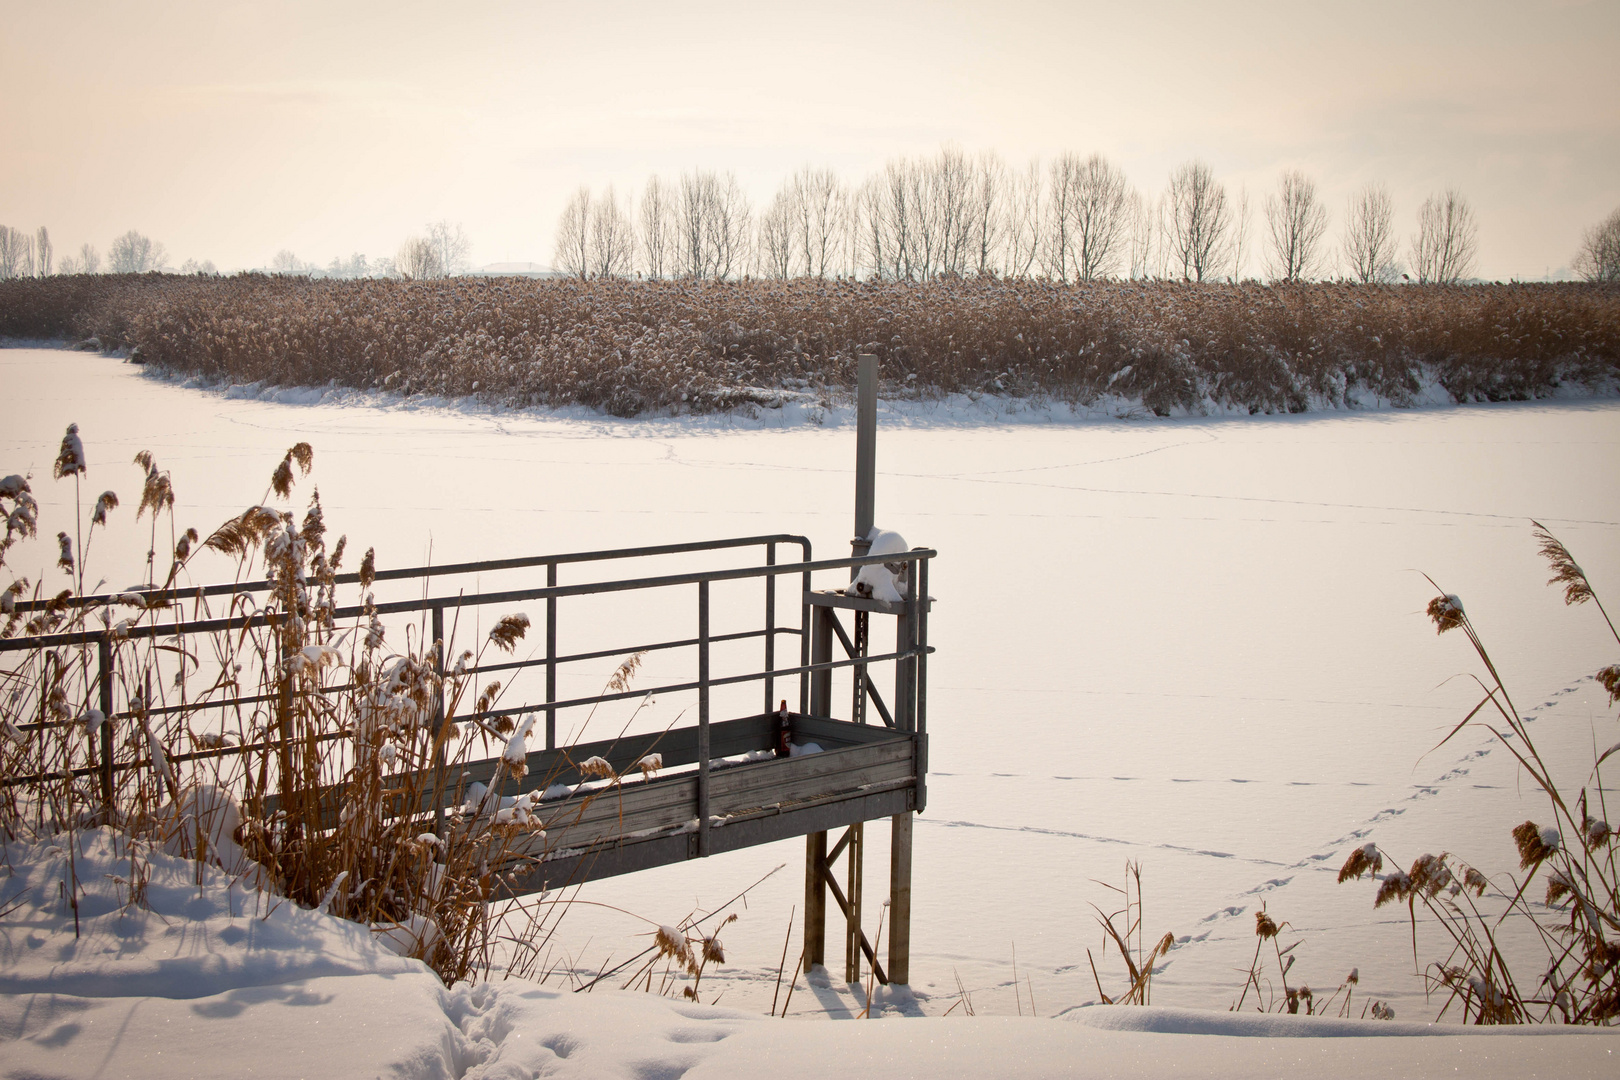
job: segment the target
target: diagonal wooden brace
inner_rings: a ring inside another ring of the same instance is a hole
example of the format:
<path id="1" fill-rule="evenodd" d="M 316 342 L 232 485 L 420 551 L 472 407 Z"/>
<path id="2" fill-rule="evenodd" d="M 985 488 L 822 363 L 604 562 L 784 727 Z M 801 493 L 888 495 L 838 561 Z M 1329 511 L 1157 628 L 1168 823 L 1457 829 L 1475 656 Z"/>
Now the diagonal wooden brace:
<path id="1" fill-rule="evenodd" d="M 870 675 L 866 668 L 860 667 L 859 671 L 868 695 L 887 727 L 895 728 L 895 722 Z M 831 626 L 848 656 L 852 659 L 857 658 L 857 648 L 844 629 L 835 613 L 831 615 Z"/>
<path id="2" fill-rule="evenodd" d="M 848 902 L 827 860 L 823 859 L 818 861 L 818 869 L 824 882 L 828 886 L 835 901 L 847 918 L 850 910 Z M 880 984 L 888 985 L 889 981 L 885 970 L 876 957 L 874 950 L 864 934 L 864 930 L 860 930 L 860 946 Z"/>

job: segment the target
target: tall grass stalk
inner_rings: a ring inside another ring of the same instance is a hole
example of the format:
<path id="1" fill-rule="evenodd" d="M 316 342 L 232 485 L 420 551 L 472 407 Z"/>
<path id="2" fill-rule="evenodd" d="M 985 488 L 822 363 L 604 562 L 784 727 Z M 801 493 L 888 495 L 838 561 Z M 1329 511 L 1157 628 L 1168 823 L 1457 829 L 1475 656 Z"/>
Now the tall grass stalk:
<path id="1" fill-rule="evenodd" d="M 1455 1004 L 1465 1022 L 1483 1024 L 1554 1022 L 1610 1026 L 1620 1019 L 1620 882 L 1601 769 L 1620 749 L 1620 742 L 1594 753 L 1590 771 L 1577 787 L 1559 784 L 1459 597 L 1440 591 L 1426 608 L 1439 633 L 1462 630 L 1485 673 L 1473 677 L 1484 695 L 1438 745 L 1444 745 L 1468 725 L 1486 728 L 1546 798 L 1546 825 L 1528 820 L 1510 829 L 1520 859 L 1519 874 L 1489 875 L 1450 852 L 1420 855 L 1406 871 L 1377 843 L 1355 849 L 1339 872 L 1340 883 L 1368 874 L 1382 879 L 1373 906 L 1402 902 L 1409 908 L 1414 964 L 1431 992 L 1442 994 L 1441 1016 Z M 1620 637 L 1586 575 L 1563 544 L 1538 522 L 1531 522 L 1540 552 L 1554 572 L 1548 583 L 1563 588 L 1566 605 L 1593 604 L 1618 647 Z M 1418 955 L 1417 926 L 1419 909 L 1451 942 L 1446 958 L 1422 965 Z M 1611 708 L 1620 700 L 1620 664 L 1610 664 L 1595 673 Z M 1508 929 L 1529 931 L 1531 946 L 1511 943 Z M 1540 877 L 1545 892 L 1538 903 L 1530 889 Z M 1380 875 L 1387 859 L 1397 868 Z"/>

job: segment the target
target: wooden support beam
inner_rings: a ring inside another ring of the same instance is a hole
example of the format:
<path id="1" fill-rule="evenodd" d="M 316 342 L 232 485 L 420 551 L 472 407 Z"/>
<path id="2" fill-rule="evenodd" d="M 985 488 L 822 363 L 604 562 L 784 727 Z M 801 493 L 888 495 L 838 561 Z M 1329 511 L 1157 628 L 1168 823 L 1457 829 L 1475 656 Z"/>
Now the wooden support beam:
<path id="1" fill-rule="evenodd" d="M 892 816 L 889 932 L 889 976 L 898 984 L 909 985 L 909 955 L 912 888 L 912 847 L 914 820 L 912 812 Z"/>
<path id="2" fill-rule="evenodd" d="M 825 930 L 826 896 L 824 868 L 826 864 L 827 844 L 827 831 L 806 834 L 807 851 L 805 885 L 803 970 L 808 975 L 814 966 L 825 962 Z"/>

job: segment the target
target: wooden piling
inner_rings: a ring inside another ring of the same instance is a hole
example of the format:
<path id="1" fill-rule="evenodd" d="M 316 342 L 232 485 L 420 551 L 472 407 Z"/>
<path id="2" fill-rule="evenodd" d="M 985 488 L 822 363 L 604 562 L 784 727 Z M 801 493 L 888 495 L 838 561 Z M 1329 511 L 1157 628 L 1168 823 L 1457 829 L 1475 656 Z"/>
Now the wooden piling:
<path id="1" fill-rule="evenodd" d="M 815 965 L 825 965 L 825 934 L 826 890 L 820 869 L 827 855 L 827 831 L 806 834 L 807 850 L 805 884 L 803 969 L 807 975 Z"/>

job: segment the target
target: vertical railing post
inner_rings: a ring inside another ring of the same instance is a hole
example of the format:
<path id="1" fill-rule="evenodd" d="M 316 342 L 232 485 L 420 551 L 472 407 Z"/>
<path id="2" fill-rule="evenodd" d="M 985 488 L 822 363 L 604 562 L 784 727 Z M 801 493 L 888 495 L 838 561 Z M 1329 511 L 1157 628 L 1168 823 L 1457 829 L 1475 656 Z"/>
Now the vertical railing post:
<path id="1" fill-rule="evenodd" d="M 812 647 L 812 608 L 809 602 L 812 584 L 810 572 L 806 571 L 801 574 L 801 613 L 799 623 L 800 656 L 799 661 L 801 668 L 806 668 L 811 663 Z M 801 670 L 799 678 L 799 713 L 810 713 L 811 676 L 808 671 Z M 811 562 L 809 546 L 805 544 L 801 549 L 801 557 L 804 562 Z"/>
<path id="2" fill-rule="evenodd" d="M 895 681 L 893 713 L 897 731 L 909 734 L 915 730 L 914 720 L 915 652 L 918 601 L 917 596 L 918 575 L 915 560 L 908 575 L 910 587 L 903 609 L 897 616 L 896 652 L 901 654 L 895 664 Z"/>
<path id="3" fill-rule="evenodd" d="M 915 810 L 921 812 L 926 806 L 927 747 L 928 748 L 926 723 L 927 703 L 927 670 L 929 603 L 929 559 L 920 559 L 916 585 L 916 624 L 915 639 L 917 652 L 915 672 L 914 739 L 917 748 L 915 766 Z"/>
<path id="4" fill-rule="evenodd" d="M 556 746 L 556 709 L 549 706 L 556 701 L 557 649 L 557 597 L 547 597 L 546 606 L 546 701 L 548 705 L 546 711 L 546 749 L 553 750 Z M 557 587 L 557 564 L 550 561 L 547 565 L 547 588 Z"/>
<path id="5" fill-rule="evenodd" d="M 698 855 L 705 858 L 709 853 L 709 760 L 710 756 L 709 645 L 709 581 L 698 582 L 698 785 L 697 789 Z"/>
<path id="6" fill-rule="evenodd" d="M 765 601 L 764 684 L 764 713 L 771 713 L 775 707 L 773 673 L 775 660 L 775 619 L 776 579 L 773 573 L 764 577 L 766 589 Z M 774 541 L 766 545 L 766 565 L 773 568 L 776 564 L 776 545 Z"/>
<path id="7" fill-rule="evenodd" d="M 103 715 L 100 731 L 100 781 L 104 805 L 110 817 L 114 799 L 114 792 L 112 712 L 113 690 L 113 655 L 110 635 L 104 635 L 100 640 L 98 648 L 99 672 L 99 708 Z"/>
<path id="8" fill-rule="evenodd" d="M 445 701 L 443 691 L 443 680 L 445 673 L 444 622 L 442 605 L 434 605 L 431 610 L 431 631 L 433 639 L 433 663 L 438 683 L 434 697 L 434 739 L 436 747 L 434 792 L 435 834 L 441 837 L 445 837 L 445 789 L 446 751 L 444 734 L 445 716 Z"/>
<path id="9" fill-rule="evenodd" d="M 898 619 L 896 651 L 905 654 L 896 662 L 895 717 L 897 730 L 912 734 L 914 751 L 914 810 L 920 810 L 924 802 L 926 761 L 925 740 L 921 735 L 923 670 L 921 650 L 927 606 L 927 561 L 920 558 L 912 561 L 905 609 Z M 892 984 L 909 985 L 909 954 L 912 896 L 912 856 L 914 825 L 913 811 L 909 810 L 891 817 L 889 943 L 887 973 Z"/>

